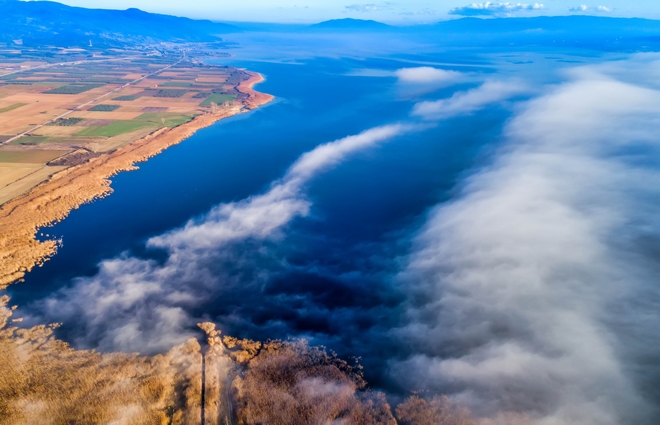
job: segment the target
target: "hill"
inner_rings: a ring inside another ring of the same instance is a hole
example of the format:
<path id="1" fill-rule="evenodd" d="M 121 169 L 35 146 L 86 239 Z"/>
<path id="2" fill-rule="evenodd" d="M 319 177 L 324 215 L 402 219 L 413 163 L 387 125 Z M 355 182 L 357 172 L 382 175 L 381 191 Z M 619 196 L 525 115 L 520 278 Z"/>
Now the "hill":
<path id="1" fill-rule="evenodd" d="M 88 45 L 90 41 L 96 45 L 119 45 L 128 42 L 169 41 L 218 41 L 218 34 L 237 31 L 235 27 L 206 20 L 198 20 L 144 12 L 138 9 L 117 10 L 91 9 L 73 7 L 50 1 L 34 1 L 0 0 L 0 42 L 11 43 L 18 41 L 24 45 L 34 45 L 53 44 L 70 47 Z"/>
<path id="2" fill-rule="evenodd" d="M 417 35 L 425 39 L 432 37 L 441 44 L 444 42 L 454 47 L 491 46 L 538 46 L 570 48 L 585 48 L 603 51 L 655 51 L 659 49 L 660 33 L 660 21 L 636 18 L 619 18 L 588 16 L 544 16 L 525 18 L 497 18 L 493 19 L 471 18 L 464 18 L 439 22 L 431 25 L 404 27 L 398 29 L 403 33 Z"/>
<path id="3" fill-rule="evenodd" d="M 371 32 L 404 36 L 426 42 L 430 39 L 441 45 L 457 47 L 469 47 L 538 46 L 572 48 L 585 48 L 603 51 L 657 51 L 660 47 L 660 20 L 571 15 L 573 16 L 546 16 L 523 18 L 478 18 L 470 17 L 441 21 L 430 25 L 391 26 L 376 21 L 353 19 L 339 19 L 327 21 L 307 27 L 302 27 L 296 31 L 360 33 Z"/>
<path id="4" fill-rule="evenodd" d="M 336 30 L 359 31 L 371 31 L 386 30 L 394 27 L 392 27 L 386 24 L 372 20 L 366 20 L 346 18 L 344 19 L 335 19 L 326 21 L 310 26 L 311 29 L 326 30 Z"/>

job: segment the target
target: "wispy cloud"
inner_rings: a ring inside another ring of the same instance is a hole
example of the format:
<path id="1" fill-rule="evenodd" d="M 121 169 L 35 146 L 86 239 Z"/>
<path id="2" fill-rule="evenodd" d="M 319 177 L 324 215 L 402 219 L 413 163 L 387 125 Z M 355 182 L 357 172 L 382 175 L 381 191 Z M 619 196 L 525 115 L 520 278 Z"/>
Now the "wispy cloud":
<path id="1" fill-rule="evenodd" d="M 473 3 L 466 6 L 453 8 L 448 13 L 452 15 L 467 16 L 511 16 L 517 12 L 532 11 L 537 11 L 544 10 L 545 8 L 544 4 L 539 3 L 527 4 L 518 3 L 500 2 L 496 3 L 490 2 L 486 2 L 482 3 Z"/>
<path id="2" fill-rule="evenodd" d="M 167 250 L 167 258 L 162 262 L 125 255 L 101 262 L 98 273 L 94 276 L 75 279 L 72 287 L 66 288 L 39 303 L 35 308 L 42 316 L 39 321 L 77 322 L 76 335 L 72 337 L 79 345 L 111 350 L 151 352 L 165 350 L 189 337 L 196 320 L 188 313 L 230 284 L 230 279 L 220 264 L 245 262 L 242 250 L 231 250 L 232 245 L 248 241 L 261 241 L 278 237 L 278 232 L 296 217 L 304 216 L 309 212 L 310 204 L 305 198 L 303 187 L 315 176 L 337 165 L 353 153 L 376 145 L 412 130 L 412 126 L 394 124 L 373 129 L 329 143 L 323 144 L 303 155 L 294 163 L 283 178 L 273 183 L 268 192 L 237 202 L 219 205 L 201 219 L 191 221 L 181 228 L 149 240 L 147 246 Z"/>
<path id="3" fill-rule="evenodd" d="M 413 68 L 403 68 L 395 71 L 395 75 L 398 77 L 400 82 L 416 84 L 452 84 L 464 79 L 465 79 L 465 74 L 456 71 L 440 69 L 431 67 L 417 67 Z"/>
<path id="4" fill-rule="evenodd" d="M 487 81 L 477 88 L 463 92 L 457 92 L 451 98 L 434 101 L 427 101 L 419 103 L 414 107 L 413 114 L 429 120 L 433 120 L 446 118 L 454 116 L 470 114 L 475 111 L 510 98 L 530 91 L 529 87 L 519 81 L 496 81 Z"/>
<path id="5" fill-rule="evenodd" d="M 354 4 L 345 6 L 345 9 L 354 12 L 360 12 L 364 13 L 371 12 L 375 12 L 384 10 L 388 10 L 392 8 L 392 3 L 386 2 L 387 3 L 377 4 L 373 3 L 365 4 Z"/>
<path id="6" fill-rule="evenodd" d="M 569 8 L 569 11 L 574 12 L 582 12 L 589 13 L 587 12 L 606 13 L 611 13 L 612 9 L 608 7 L 600 5 L 601 6 L 590 7 L 584 4 L 576 6 L 574 6 Z"/>

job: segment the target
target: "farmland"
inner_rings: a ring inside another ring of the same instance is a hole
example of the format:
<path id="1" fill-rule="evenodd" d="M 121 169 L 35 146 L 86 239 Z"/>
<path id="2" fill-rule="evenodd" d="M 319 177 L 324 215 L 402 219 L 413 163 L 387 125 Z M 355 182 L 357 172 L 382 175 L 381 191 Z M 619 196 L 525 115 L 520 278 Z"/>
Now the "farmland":
<path id="1" fill-rule="evenodd" d="M 213 103 L 220 105 L 226 102 L 228 102 L 233 101 L 236 97 L 235 95 L 219 94 L 212 94 L 204 100 L 201 104 L 201 106 L 209 106 Z"/>
<path id="2" fill-rule="evenodd" d="M 220 112 L 224 108 L 232 109 L 241 108 L 238 101 L 235 106 L 231 101 L 244 99 L 246 95 L 239 90 L 240 84 L 250 78 L 244 71 L 230 67 L 203 65 L 180 55 L 169 54 L 160 56 L 130 56 L 56 64 L 34 61 L 0 63 L 0 68 L 17 70 L 0 76 L 0 204 L 28 190 L 65 166 L 72 166 L 104 153 L 111 152 L 163 128 L 174 128 L 204 114 Z"/>
<path id="3" fill-rule="evenodd" d="M 0 109 L 0 113 L 9 112 L 13 110 L 21 107 L 27 105 L 24 103 L 17 103 L 12 105 L 11 105 Z"/>

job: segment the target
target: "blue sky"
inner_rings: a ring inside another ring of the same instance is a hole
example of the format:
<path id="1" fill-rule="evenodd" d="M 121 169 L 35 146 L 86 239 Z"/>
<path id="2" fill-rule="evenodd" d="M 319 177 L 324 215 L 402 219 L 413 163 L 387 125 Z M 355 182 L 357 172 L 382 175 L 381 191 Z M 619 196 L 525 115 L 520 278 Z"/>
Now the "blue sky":
<path id="1" fill-rule="evenodd" d="M 192 0 L 184 2 L 177 0 L 62 0 L 66 4 L 87 7 L 122 9 L 132 7 L 137 7 L 144 10 L 194 17 L 221 20 L 272 22 L 314 22 L 327 19 L 347 17 L 378 20 L 393 23 L 432 22 L 453 17 L 470 15 L 491 16 L 523 16 L 581 14 L 629 17 L 633 16 L 660 19 L 660 2 L 656 0 L 542 0 L 526 2 L 487 2 L 464 0 L 392 0 L 388 1 L 368 0 L 243 0 L 239 1 L 221 0 Z"/>

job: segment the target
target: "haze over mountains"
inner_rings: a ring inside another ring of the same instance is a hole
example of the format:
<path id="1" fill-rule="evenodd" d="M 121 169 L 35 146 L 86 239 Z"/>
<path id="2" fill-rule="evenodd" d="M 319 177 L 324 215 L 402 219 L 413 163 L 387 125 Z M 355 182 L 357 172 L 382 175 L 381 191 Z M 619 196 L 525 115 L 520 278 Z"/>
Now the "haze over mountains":
<path id="1" fill-rule="evenodd" d="M 0 17 L 0 41 L 10 45 L 22 44 L 27 46 L 45 44 L 69 47 L 89 45 L 90 41 L 96 45 L 117 45 L 128 42 L 143 43 L 169 41 L 219 41 L 222 34 L 262 30 L 261 25 L 230 24 L 150 13 L 135 9 L 120 10 L 90 9 L 69 6 L 49 1 L 38 1 L 0 0 L 3 13 Z M 407 27 L 397 27 L 370 20 L 348 19 L 338 19 L 326 21 L 313 25 L 284 25 L 278 31 L 349 32 L 393 32 L 407 34 L 434 34 L 440 42 L 443 38 L 451 38 L 451 42 L 467 45 L 508 45 L 514 38 L 515 44 L 554 45 L 566 45 L 590 43 L 597 48 L 648 49 L 660 41 L 660 20 L 613 18 L 589 16 L 560 16 L 550 17 L 486 19 L 466 18 L 439 22 L 432 25 L 419 25 Z M 269 26 L 268 31 L 278 30 Z"/>

